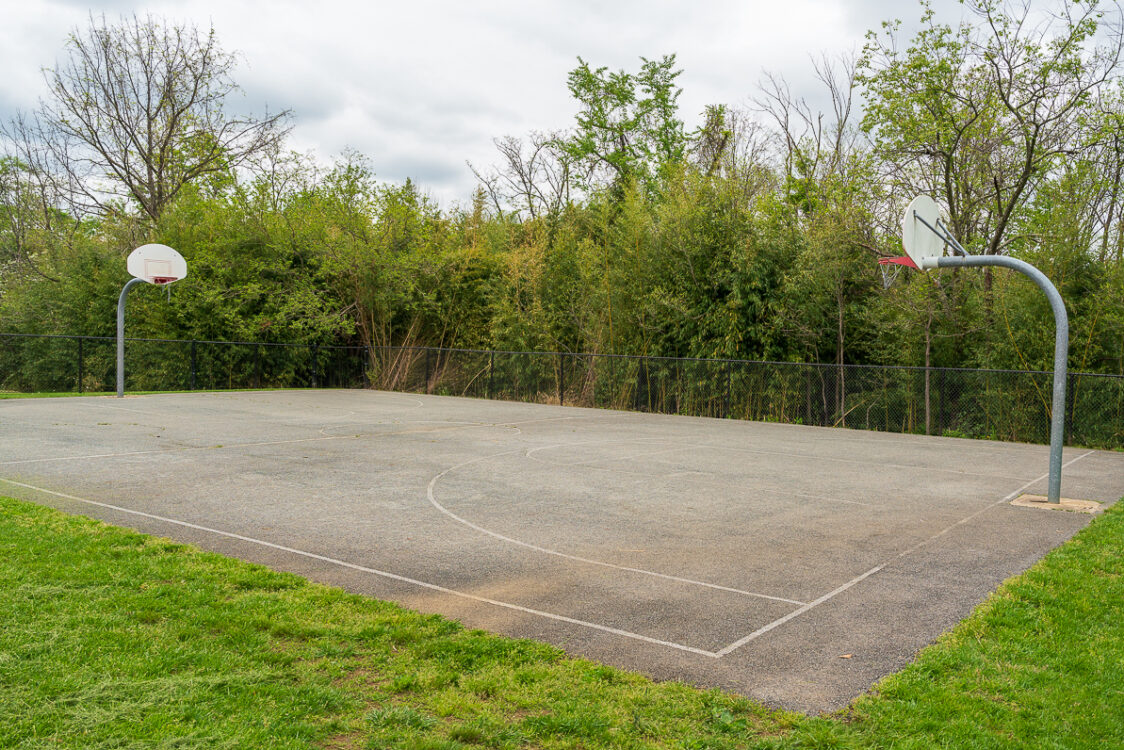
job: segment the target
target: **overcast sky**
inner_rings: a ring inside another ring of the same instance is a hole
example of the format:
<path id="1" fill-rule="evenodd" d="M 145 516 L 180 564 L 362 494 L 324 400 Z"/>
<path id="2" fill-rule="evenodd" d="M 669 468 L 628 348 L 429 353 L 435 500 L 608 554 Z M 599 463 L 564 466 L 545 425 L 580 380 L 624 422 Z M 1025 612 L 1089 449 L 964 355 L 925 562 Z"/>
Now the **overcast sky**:
<path id="1" fill-rule="evenodd" d="M 185 0 L 147 3 L 113 0 L 94 5 L 56 0 L 0 0 L 0 119 L 6 120 L 18 109 L 33 109 L 45 89 L 41 69 L 55 65 L 70 30 L 87 25 L 90 12 L 113 21 L 125 13 L 152 14 L 174 21 L 214 27 L 222 46 L 243 56 L 237 79 L 245 94 L 237 108 L 255 111 L 293 109 L 295 122 L 290 144 L 327 162 L 349 146 L 368 156 L 380 180 L 400 181 L 410 177 L 445 206 L 469 200 L 474 182 L 465 160 L 483 168 L 497 162 L 492 138 L 568 128 L 577 110 L 566 89 L 566 76 L 581 57 L 592 65 L 637 71 L 641 58 L 676 53 L 681 69 L 681 113 L 689 128 L 698 125 L 698 114 L 710 103 L 746 105 L 765 71 L 783 75 L 796 93 L 817 97 L 810 57 L 859 51 L 865 31 L 898 16 L 915 28 L 920 5 L 892 0 L 607 0 L 437 0 L 346 2 L 289 2 L 285 0 Z M 962 11 L 954 0 L 934 0 L 940 18 L 956 23 Z"/>

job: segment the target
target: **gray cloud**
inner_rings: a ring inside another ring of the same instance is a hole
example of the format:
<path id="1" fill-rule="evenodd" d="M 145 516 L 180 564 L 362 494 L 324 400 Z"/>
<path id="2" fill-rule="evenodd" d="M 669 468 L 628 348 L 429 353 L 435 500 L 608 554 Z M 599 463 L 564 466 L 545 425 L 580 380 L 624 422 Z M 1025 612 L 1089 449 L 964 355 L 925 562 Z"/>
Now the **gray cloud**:
<path id="1" fill-rule="evenodd" d="M 657 57 L 674 51 L 683 70 L 681 112 L 691 127 L 707 103 L 743 104 L 751 97 L 765 69 L 779 73 L 813 102 L 818 95 L 809 56 L 860 49 L 864 32 L 897 13 L 916 20 L 920 6 L 883 0 L 788 0 L 784 4 L 733 0 L 688 3 L 682 0 L 575 0 L 528 3 L 514 0 L 322 3 L 314 6 L 292 0 L 263 3 L 252 0 L 159 0 L 143 4 L 129 0 L 101 2 L 91 9 L 72 0 L 14 3 L 0 32 L 0 116 L 8 117 L 15 107 L 29 108 L 42 92 L 41 66 L 53 64 L 71 27 L 84 25 L 89 14 L 147 13 L 215 29 L 224 48 L 241 52 L 238 80 L 245 95 L 230 102 L 232 110 L 244 113 L 291 108 L 295 112 L 293 143 L 326 159 L 350 146 L 369 156 L 381 178 L 395 180 L 411 176 L 444 202 L 469 199 L 474 184 L 465 160 L 484 167 L 496 160 L 492 138 L 570 127 L 576 108 L 566 89 L 566 76 L 580 56 L 594 65 L 637 70 L 640 56 Z M 955 0 L 936 0 L 937 11 L 956 6 Z"/>

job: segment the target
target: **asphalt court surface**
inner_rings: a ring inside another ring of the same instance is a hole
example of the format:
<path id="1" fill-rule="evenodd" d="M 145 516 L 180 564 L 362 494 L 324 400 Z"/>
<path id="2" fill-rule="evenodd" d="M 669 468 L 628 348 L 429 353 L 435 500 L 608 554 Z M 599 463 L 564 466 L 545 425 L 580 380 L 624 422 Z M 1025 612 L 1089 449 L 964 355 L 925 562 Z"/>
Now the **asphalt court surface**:
<path id="1" fill-rule="evenodd" d="M 1048 447 L 372 391 L 266 391 L 0 401 L 0 492 L 188 542 L 504 634 L 550 641 L 573 653 L 665 678 L 729 689 L 773 705 L 814 713 L 837 709 L 898 668 L 982 601 L 1002 580 L 1023 570 L 1090 521 L 1087 515 L 1013 507 L 1008 502 L 1021 493 L 1045 494 Z M 1111 503 L 1124 494 L 1124 454 L 1066 448 L 1063 496 Z"/>

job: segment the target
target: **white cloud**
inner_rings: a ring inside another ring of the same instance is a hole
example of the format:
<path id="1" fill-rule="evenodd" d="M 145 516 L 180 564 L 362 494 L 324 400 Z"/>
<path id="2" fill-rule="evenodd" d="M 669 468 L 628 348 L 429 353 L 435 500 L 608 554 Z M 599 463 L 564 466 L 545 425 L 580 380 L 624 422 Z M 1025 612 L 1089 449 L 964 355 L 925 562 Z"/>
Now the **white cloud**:
<path id="1" fill-rule="evenodd" d="M 509 0 L 386 2 L 281 2 L 189 0 L 178 2 L 103 2 L 92 9 L 66 2 L 4 0 L 4 23 L 0 28 L 0 115 L 5 120 L 16 108 L 31 109 L 43 90 L 40 68 L 54 64 L 72 27 L 85 25 L 88 14 L 147 13 L 215 28 L 223 47 L 242 54 L 238 80 L 246 94 L 237 107 L 257 112 L 290 108 L 296 113 L 292 144 L 327 159 L 349 146 L 369 156 L 380 178 L 402 182 L 408 175 L 443 202 L 468 200 L 474 181 L 464 161 L 484 166 L 496 160 L 492 138 L 569 127 L 575 108 L 566 88 L 566 75 L 580 56 L 593 65 L 636 70 L 641 56 L 652 58 L 675 51 L 683 69 L 681 111 L 691 127 L 707 103 L 745 104 L 765 69 L 783 74 L 795 89 L 813 98 L 810 56 L 860 49 L 863 33 L 891 12 L 916 19 L 918 7 L 879 0 L 790 0 L 784 3 L 728 0 L 595 2 L 591 0 L 540 2 Z"/>

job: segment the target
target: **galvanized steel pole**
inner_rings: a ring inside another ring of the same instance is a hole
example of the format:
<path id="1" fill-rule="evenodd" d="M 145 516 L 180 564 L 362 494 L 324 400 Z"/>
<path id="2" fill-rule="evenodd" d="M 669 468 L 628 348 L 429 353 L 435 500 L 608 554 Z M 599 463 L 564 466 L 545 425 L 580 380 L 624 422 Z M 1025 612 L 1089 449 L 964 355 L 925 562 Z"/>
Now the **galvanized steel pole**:
<path id="1" fill-rule="evenodd" d="M 1047 296 L 1055 318 L 1056 330 L 1050 446 L 1050 470 L 1047 496 L 1050 503 L 1060 503 L 1060 492 L 1066 404 L 1066 379 L 1068 351 L 1068 318 L 1064 303 L 1057 289 L 1041 271 L 1026 262 L 1006 256 L 984 255 L 968 256 L 942 256 L 935 261 L 938 268 L 996 266 L 1009 268 L 1020 272 L 1029 277 Z"/>
<path id="2" fill-rule="evenodd" d="M 124 362 L 125 346 L 124 333 L 126 297 L 130 288 L 139 283 L 146 283 L 144 279 L 138 278 L 132 278 L 123 288 L 119 297 L 117 312 L 117 347 L 116 380 L 117 398 L 124 398 Z"/>

